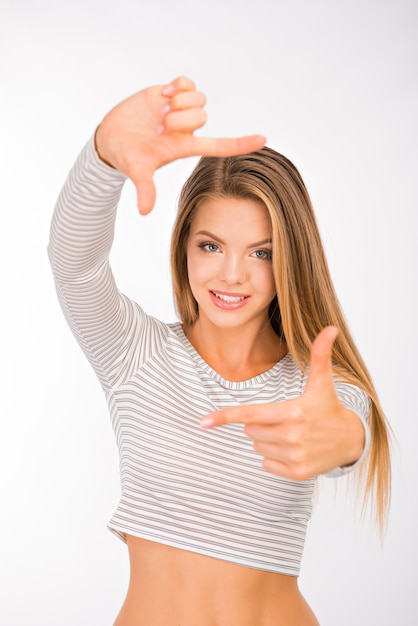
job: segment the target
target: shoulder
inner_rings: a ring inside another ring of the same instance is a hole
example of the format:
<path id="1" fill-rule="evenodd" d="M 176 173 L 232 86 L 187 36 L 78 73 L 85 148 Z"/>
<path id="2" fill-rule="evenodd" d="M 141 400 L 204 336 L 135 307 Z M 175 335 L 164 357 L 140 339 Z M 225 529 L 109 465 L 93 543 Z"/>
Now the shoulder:
<path id="1" fill-rule="evenodd" d="M 371 402 L 369 397 L 365 391 L 359 387 L 353 384 L 340 381 L 336 381 L 335 384 L 335 388 L 340 402 L 347 408 L 357 413 L 363 421 L 367 421 L 369 415 Z"/>

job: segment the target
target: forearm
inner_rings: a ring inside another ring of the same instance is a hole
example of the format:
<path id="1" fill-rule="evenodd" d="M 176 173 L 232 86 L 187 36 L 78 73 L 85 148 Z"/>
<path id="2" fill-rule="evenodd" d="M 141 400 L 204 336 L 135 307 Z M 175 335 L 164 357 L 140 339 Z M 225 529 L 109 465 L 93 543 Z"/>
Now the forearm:
<path id="1" fill-rule="evenodd" d="M 104 387 L 114 382 L 116 376 L 114 363 L 121 359 L 130 329 L 130 321 L 134 315 L 127 299 L 123 299 L 116 286 L 108 261 L 113 238 L 116 209 L 125 177 L 119 172 L 100 162 L 96 154 L 92 139 L 83 150 L 71 171 L 58 199 L 52 220 L 50 242 L 48 250 L 56 284 L 58 298 L 65 317 L 76 339 L 92 365 Z M 111 350 L 103 351 L 103 345 L 113 346 Z"/>
<path id="2" fill-rule="evenodd" d="M 112 245 L 116 207 L 119 200 L 123 184 L 126 178 L 124 175 L 101 162 L 95 152 L 92 139 L 83 150 L 69 174 L 68 178 L 58 198 L 51 225 L 50 240 L 48 251 L 54 275 L 59 283 L 72 281 L 81 282 L 92 277 L 107 260 Z"/>

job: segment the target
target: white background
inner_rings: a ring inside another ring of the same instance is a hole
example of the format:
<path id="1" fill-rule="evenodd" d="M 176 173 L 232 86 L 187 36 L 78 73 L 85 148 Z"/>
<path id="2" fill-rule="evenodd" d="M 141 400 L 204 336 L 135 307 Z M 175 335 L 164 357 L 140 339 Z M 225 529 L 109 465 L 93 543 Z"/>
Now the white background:
<path id="1" fill-rule="evenodd" d="M 335 501 L 330 480 L 319 488 L 319 499 L 309 528 L 300 584 L 323 626 L 414 626 L 418 625 L 417 468 L 416 354 L 417 226 L 417 3 L 413 0 L 292 0 L 211 0 L 205 4 L 194 0 L 71 0 L 0 0 L 0 30 L 1 314 L 0 569 L 0 623 L 5 626 L 111 626 L 123 600 L 128 578 L 127 548 L 105 529 L 118 499 L 118 460 L 102 390 L 63 321 L 55 296 L 46 255 L 49 222 L 56 196 L 79 150 L 110 106 L 139 89 L 186 73 L 209 95 L 206 135 L 266 134 L 269 144 L 290 157 L 301 171 L 313 199 L 336 286 L 354 336 L 368 364 L 397 437 L 392 515 L 383 548 L 372 524 L 359 525 L 358 514 L 342 489 Z M 187 159 L 157 173 L 158 202 L 154 213 L 144 219 L 137 216 L 132 185 L 126 185 L 117 226 L 117 239 L 111 260 L 120 286 L 153 314 L 173 321 L 167 252 L 170 230 L 179 190 L 195 161 Z"/>

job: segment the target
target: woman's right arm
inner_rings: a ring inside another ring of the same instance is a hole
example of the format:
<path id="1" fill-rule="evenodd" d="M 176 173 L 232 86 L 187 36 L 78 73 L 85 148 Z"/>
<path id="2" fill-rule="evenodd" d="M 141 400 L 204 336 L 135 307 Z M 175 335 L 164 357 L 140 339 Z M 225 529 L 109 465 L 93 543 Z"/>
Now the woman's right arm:
<path id="1" fill-rule="evenodd" d="M 48 252 L 54 276 L 58 298 L 65 317 L 74 335 L 96 372 L 104 389 L 113 385 L 122 371 L 120 367 L 115 370 L 114 363 L 121 364 L 122 350 L 134 341 L 134 336 L 129 336 L 135 325 L 132 321 L 139 316 L 132 303 L 118 292 L 109 264 L 108 258 L 112 243 L 117 205 L 126 177 L 99 160 L 92 138 L 81 153 L 70 173 L 57 201 L 51 224 Z"/>
<path id="2" fill-rule="evenodd" d="M 178 158 L 196 155 L 222 156 L 248 152 L 260 148 L 266 140 L 259 136 L 230 139 L 196 138 L 193 133 L 205 123 L 205 96 L 197 91 L 189 79 L 179 78 L 169 85 L 151 87 L 137 93 L 118 105 L 106 115 L 96 132 L 95 145 L 92 139 L 84 149 L 73 168 L 58 199 L 52 222 L 49 252 L 60 302 L 69 325 L 105 388 L 117 384 L 132 364 L 132 359 L 141 357 L 141 334 L 147 321 L 139 308 L 117 290 L 108 262 L 109 253 L 112 244 L 116 208 L 125 178 L 130 177 L 136 186 L 140 213 L 152 211 L 155 199 L 153 176 L 156 169 Z M 154 332 L 160 332 L 157 323 Z"/>

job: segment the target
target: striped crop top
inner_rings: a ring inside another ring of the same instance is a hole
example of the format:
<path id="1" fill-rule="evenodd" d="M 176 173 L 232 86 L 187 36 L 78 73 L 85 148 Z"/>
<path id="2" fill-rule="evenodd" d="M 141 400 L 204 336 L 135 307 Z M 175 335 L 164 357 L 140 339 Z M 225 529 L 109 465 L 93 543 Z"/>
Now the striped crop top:
<path id="1" fill-rule="evenodd" d="M 49 251 L 59 299 L 69 325 L 96 373 L 106 396 L 120 456 L 121 498 L 108 527 L 123 539 L 128 534 L 249 567 L 298 576 L 308 520 L 311 514 L 314 479 L 299 482 L 281 478 L 263 470 L 260 456 L 253 450 L 252 441 L 245 436 L 242 425 L 233 424 L 210 430 L 199 428 L 202 416 L 221 408 L 246 403 L 278 402 L 299 396 L 304 388 L 305 377 L 289 353 L 268 371 L 243 382 L 228 382 L 205 363 L 185 336 L 180 323 L 165 324 L 145 314 L 141 307 L 118 291 L 108 261 L 113 235 L 116 210 L 125 176 L 100 161 L 90 140 L 75 164 L 59 197 L 52 221 Z M 337 393 L 342 403 L 361 417 L 366 431 L 366 455 L 370 437 L 366 421 L 370 404 L 365 393 L 353 385 L 337 383 Z M 342 474 L 349 469 L 335 469 L 330 475 Z"/>

